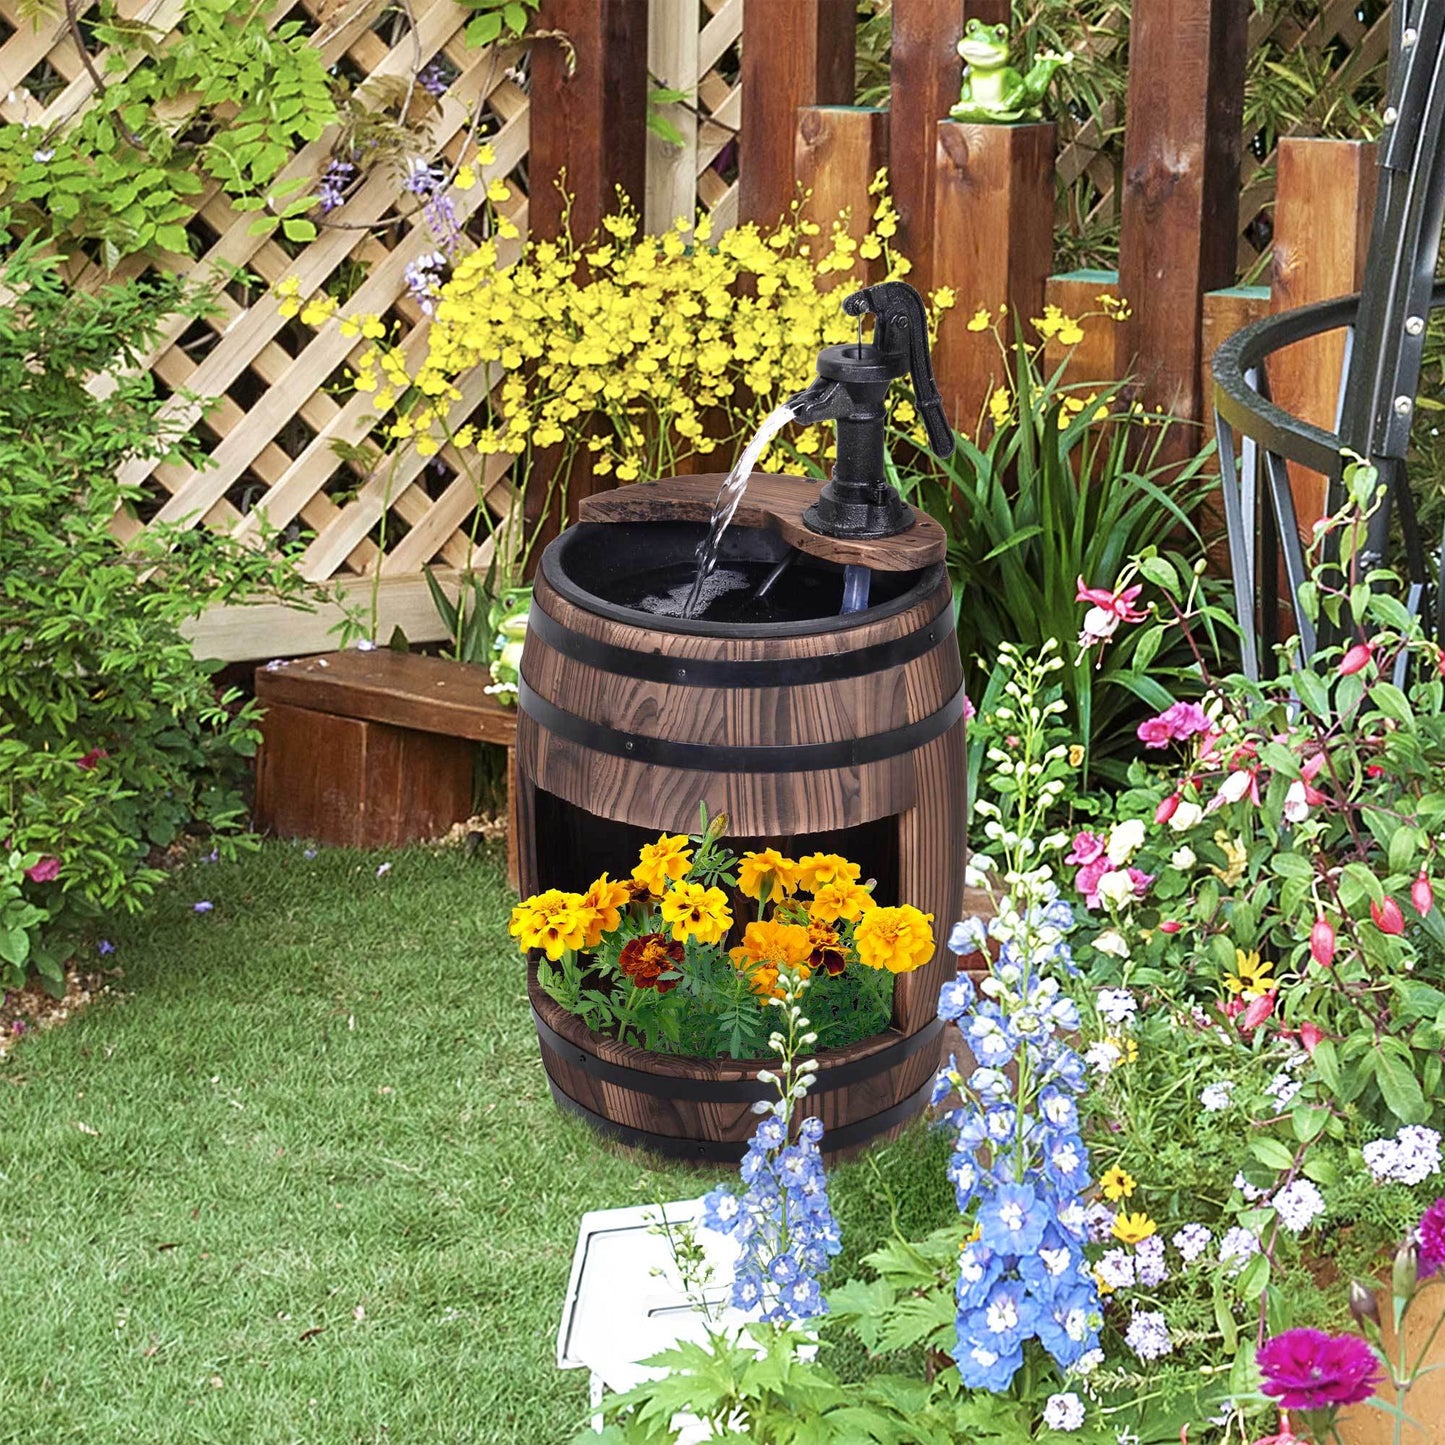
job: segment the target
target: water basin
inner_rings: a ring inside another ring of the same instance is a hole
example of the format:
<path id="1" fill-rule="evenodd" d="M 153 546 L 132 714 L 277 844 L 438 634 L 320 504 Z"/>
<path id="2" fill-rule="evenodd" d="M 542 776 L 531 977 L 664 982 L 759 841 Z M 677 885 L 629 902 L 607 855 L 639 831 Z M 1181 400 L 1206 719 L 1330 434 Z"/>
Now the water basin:
<path id="1" fill-rule="evenodd" d="M 869 608 L 842 617 L 844 567 L 797 551 L 770 530 L 734 525 L 723 535 L 717 566 L 705 585 L 703 606 L 694 617 L 682 616 L 697 571 L 696 550 L 709 530 L 703 523 L 663 521 L 584 523 L 569 527 L 544 555 L 541 568 L 548 583 L 569 602 L 599 615 L 664 631 L 719 636 L 788 636 L 861 625 L 908 609 L 936 587 L 943 569 L 938 565 L 902 572 L 873 572 Z M 793 559 L 761 599 L 756 595 L 765 581 L 790 554 Z"/>

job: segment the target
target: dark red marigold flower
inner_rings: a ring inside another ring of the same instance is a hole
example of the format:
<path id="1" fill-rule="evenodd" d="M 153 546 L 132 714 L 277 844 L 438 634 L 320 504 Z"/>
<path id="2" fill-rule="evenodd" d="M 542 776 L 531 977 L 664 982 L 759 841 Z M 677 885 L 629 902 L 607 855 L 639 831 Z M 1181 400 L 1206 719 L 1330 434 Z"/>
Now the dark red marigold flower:
<path id="1" fill-rule="evenodd" d="M 659 933 L 651 933 L 634 938 L 623 947 L 619 960 L 620 971 L 639 988 L 656 988 L 659 993 L 665 993 L 676 987 L 677 979 L 663 979 L 661 975 L 677 969 L 682 963 L 685 951 L 683 944 Z"/>

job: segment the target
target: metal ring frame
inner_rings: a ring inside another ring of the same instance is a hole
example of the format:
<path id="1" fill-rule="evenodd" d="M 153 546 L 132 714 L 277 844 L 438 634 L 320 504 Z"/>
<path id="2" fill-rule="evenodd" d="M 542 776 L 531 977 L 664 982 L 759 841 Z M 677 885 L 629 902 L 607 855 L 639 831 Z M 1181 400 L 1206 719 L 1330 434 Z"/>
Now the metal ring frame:
<path id="1" fill-rule="evenodd" d="M 1244 669 L 1253 678 L 1278 638 L 1279 590 L 1275 556 L 1281 552 L 1304 657 L 1340 639 L 1325 625 L 1317 632 L 1299 607 L 1299 588 L 1309 577 L 1286 465 L 1292 461 L 1326 477 L 1330 512 L 1344 505 L 1343 472 L 1349 455 L 1368 458 L 1379 470 L 1384 500 L 1371 517 L 1359 561 L 1363 572 L 1379 566 L 1385 555 L 1393 511 L 1399 509 L 1407 559 L 1409 611 L 1430 616 L 1436 636 L 1445 642 L 1445 543 L 1436 575 L 1431 577 L 1405 468 L 1429 311 L 1445 307 L 1445 284 L 1434 280 L 1445 212 L 1445 0 L 1395 0 L 1389 93 L 1379 159 L 1379 188 L 1362 289 L 1357 295 L 1280 313 L 1244 328 L 1221 345 L 1213 361 L 1215 418 L 1237 610 L 1244 638 Z M 1268 358 L 1288 344 L 1345 328 L 1345 358 L 1334 432 L 1291 416 L 1270 400 Z M 1336 545 L 1326 538 L 1325 561 L 1334 560 Z"/>

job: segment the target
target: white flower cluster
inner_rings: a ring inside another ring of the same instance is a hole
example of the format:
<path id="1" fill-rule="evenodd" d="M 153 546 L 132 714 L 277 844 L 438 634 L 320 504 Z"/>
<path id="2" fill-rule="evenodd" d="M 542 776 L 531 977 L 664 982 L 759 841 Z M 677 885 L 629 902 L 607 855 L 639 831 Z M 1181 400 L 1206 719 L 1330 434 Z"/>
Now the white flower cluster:
<path id="1" fill-rule="evenodd" d="M 1417 1184 L 1441 1170 L 1441 1135 L 1436 1131 L 1420 1125 L 1407 1125 L 1400 1129 L 1394 1139 L 1379 1139 L 1363 1146 L 1364 1160 L 1376 1183 L 1394 1182 L 1409 1185 Z"/>

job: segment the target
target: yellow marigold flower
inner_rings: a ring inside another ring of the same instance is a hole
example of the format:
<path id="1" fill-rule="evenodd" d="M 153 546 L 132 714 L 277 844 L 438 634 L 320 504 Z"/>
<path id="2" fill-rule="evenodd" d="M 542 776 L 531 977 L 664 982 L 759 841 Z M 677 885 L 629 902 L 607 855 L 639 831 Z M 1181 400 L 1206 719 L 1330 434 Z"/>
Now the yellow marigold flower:
<path id="1" fill-rule="evenodd" d="M 631 891 L 626 883 L 609 879 L 605 871 L 590 887 L 580 900 L 586 932 L 585 945 L 588 949 L 596 947 L 604 934 L 611 932 L 619 926 L 621 917 L 620 910 L 629 901 Z"/>
<path id="2" fill-rule="evenodd" d="M 1215 832 L 1214 841 L 1225 854 L 1227 865 L 1224 870 L 1211 865 L 1211 871 L 1226 887 L 1233 887 L 1243 879 L 1247 867 L 1248 852 L 1242 838 L 1231 839 L 1225 830 L 1220 829 Z"/>
<path id="3" fill-rule="evenodd" d="M 742 892 L 750 897 L 759 898 L 764 878 L 771 875 L 772 883 L 768 898 L 760 901 L 776 902 L 795 891 L 797 884 L 797 864 L 774 849 L 769 848 L 758 852 L 744 852 L 739 861 L 739 886 Z"/>
<path id="4" fill-rule="evenodd" d="M 1258 950 L 1247 953 L 1236 947 L 1235 954 L 1235 972 L 1224 977 L 1224 984 L 1232 994 L 1243 995 L 1252 998 L 1266 993 L 1274 984 L 1275 980 L 1271 977 L 1273 965 L 1272 961 L 1261 961 Z"/>
<path id="5" fill-rule="evenodd" d="M 661 896 L 669 883 L 678 881 L 685 877 L 691 864 L 691 850 L 686 835 L 662 835 L 656 842 L 644 845 L 640 851 L 639 862 L 632 870 L 632 878 L 647 887 L 652 896 Z"/>
<path id="6" fill-rule="evenodd" d="M 885 969 L 896 974 L 910 972 L 931 960 L 935 950 L 931 914 L 925 914 L 909 904 L 896 907 L 875 907 L 865 913 L 854 934 L 854 945 L 863 964 L 876 969 Z"/>
<path id="7" fill-rule="evenodd" d="M 798 860 L 798 886 L 811 893 L 816 893 L 824 886 L 837 883 L 852 885 L 857 883 L 861 875 L 860 866 L 839 855 L 833 854 L 815 853 Z"/>
<path id="8" fill-rule="evenodd" d="M 521 902 L 513 909 L 508 931 L 518 939 L 520 950 L 543 949 L 550 960 L 557 961 L 565 952 L 578 950 L 584 946 L 586 923 L 582 897 L 578 894 L 552 889 Z"/>
<path id="9" fill-rule="evenodd" d="M 685 943 L 689 937 L 695 937 L 702 943 L 719 943 L 724 939 L 733 921 L 724 892 L 718 888 L 685 881 L 677 884 L 663 896 L 661 910 L 664 921 L 671 925 L 674 939 Z"/>
<path id="10" fill-rule="evenodd" d="M 477 183 L 477 174 L 472 164 L 463 164 L 458 169 L 453 183 L 458 190 L 467 191 L 475 187 Z"/>
<path id="11" fill-rule="evenodd" d="M 817 888 L 809 908 L 809 916 L 811 920 L 832 923 L 840 920 L 854 922 L 877 906 L 868 890 L 856 884 L 840 880 Z"/>
<path id="12" fill-rule="evenodd" d="M 989 400 L 988 407 L 990 416 L 996 428 L 1001 428 L 1008 423 L 1012 415 L 1011 396 L 1006 387 L 999 387 L 992 394 Z"/>
<path id="13" fill-rule="evenodd" d="M 1157 1233 L 1157 1225 L 1148 1215 L 1142 1212 L 1131 1214 L 1121 1211 L 1115 1218 L 1111 1231 L 1113 1237 L 1126 1244 L 1136 1245 Z"/>
<path id="14" fill-rule="evenodd" d="M 808 976 L 812 973 L 807 961 L 812 948 L 807 929 L 800 925 L 760 921 L 747 924 L 743 944 L 729 950 L 729 955 L 738 971 L 746 975 L 753 991 L 764 997 L 780 997 L 782 992 L 778 982 L 779 967 L 787 967 Z"/>
<path id="15" fill-rule="evenodd" d="M 1101 1190 L 1107 1200 L 1114 1202 L 1127 1198 L 1132 1195 L 1136 1187 L 1136 1181 L 1125 1171 L 1117 1165 L 1110 1168 L 1100 1179 Z"/>

